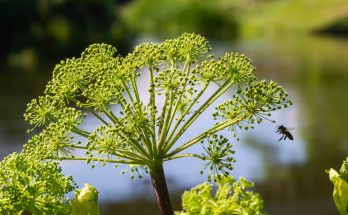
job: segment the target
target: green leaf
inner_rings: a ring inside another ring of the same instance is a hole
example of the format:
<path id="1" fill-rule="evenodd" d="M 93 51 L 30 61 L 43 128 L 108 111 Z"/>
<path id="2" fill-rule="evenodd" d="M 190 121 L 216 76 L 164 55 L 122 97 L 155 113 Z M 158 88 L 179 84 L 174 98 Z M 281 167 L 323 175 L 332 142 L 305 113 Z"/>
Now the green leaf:
<path id="1" fill-rule="evenodd" d="M 341 177 L 342 178 L 347 181 L 348 181 L 348 158 L 347 156 L 346 160 L 344 160 L 342 164 L 339 172 L 340 172 L 339 174 Z"/>
<path id="2" fill-rule="evenodd" d="M 329 177 L 331 181 L 334 185 L 333 197 L 335 204 L 341 215 L 348 215 L 348 185 L 347 181 L 346 181 L 340 177 L 340 176 L 334 169 L 330 169 L 329 173 Z"/>

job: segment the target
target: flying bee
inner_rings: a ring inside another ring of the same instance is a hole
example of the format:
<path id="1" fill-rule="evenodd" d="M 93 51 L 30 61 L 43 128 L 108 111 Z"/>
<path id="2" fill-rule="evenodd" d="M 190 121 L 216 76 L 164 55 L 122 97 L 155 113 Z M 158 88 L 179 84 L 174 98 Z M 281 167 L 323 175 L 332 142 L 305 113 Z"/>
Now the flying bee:
<path id="1" fill-rule="evenodd" d="M 281 125 L 277 126 L 276 134 L 277 133 L 282 135 L 282 136 L 278 141 L 278 142 L 282 140 L 286 140 L 286 138 L 291 139 L 289 140 L 293 140 L 293 136 L 292 135 L 286 127 L 282 125 Z"/>

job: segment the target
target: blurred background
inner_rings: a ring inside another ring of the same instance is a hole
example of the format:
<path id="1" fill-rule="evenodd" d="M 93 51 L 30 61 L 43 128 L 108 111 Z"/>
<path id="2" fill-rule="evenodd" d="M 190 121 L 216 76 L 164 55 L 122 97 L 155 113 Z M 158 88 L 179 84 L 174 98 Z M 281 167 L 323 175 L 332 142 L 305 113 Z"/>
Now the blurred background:
<path id="1" fill-rule="evenodd" d="M 244 53 L 252 59 L 257 68 L 256 72 L 259 79 L 273 80 L 284 86 L 295 104 L 285 110 L 276 112 L 273 117 L 277 122 L 291 128 L 294 137 L 293 141 L 276 142 L 280 137 L 275 133 L 275 124 L 265 122 L 254 130 L 240 133 L 240 142 L 231 139 L 235 146 L 236 156 L 235 170 L 231 173 L 236 177 L 243 176 L 255 182 L 255 190 L 264 197 L 267 211 L 271 214 L 315 214 L 320 215 L 337 214 L 332 198 L 332 186 L 325 171 L 331 167 L 338 169 L 342 161 L 348 154 L 348 10 L 348 2 L 343 0 L 181 0 L 7 0 L 0 0 L 1 35 L 0 64 L 0 159 L 14 151 L 18 151 L 31 135 L 26 133 L 28 126 L 22 118 L 26 104 L 33 98 L 42 94 L 55 64 L 68 57 L 78 56 L 89 44 L 97 42 L 109 43 L 116 47 L 122 56 L 139 43 L 150 41 L 162 41 L 167 38 L 174 38 L 185 32 L 194 32 L 207 36 L 217 57 L 229 51 Z M 62 162 L 65 174 L 72 174 L 81 187 L 86 181 L 96 187 L 100 193 L 100 201 L 102 214 L 158 214 L 157 208 L 149 179 L 129 181 L 129 175 L 119 175 L 120 169 L 109 167 L 98 167 L 93 170 L 82 162 Z M 173 203 L 176 210 L 181 209 L 180 200 L 182 192 L 207 179 L 198 173 L 202 164 L 192 158 L 166 163 L 165 170 Z M 86 119 L 86 126 L 93 126 L 93 121 Z M 208 121 L 212 118 L 208 115 L 199 120 Z"/>

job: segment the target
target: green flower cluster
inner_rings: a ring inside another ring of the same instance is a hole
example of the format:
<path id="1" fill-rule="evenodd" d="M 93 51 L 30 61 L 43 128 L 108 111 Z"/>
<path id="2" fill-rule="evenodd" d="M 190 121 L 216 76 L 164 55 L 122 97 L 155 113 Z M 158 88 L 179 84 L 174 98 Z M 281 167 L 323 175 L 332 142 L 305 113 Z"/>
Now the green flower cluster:
<path id="1" fill-rule="evenodd" d="M 235 214 L 260 215 L 266 214 L 264 210 L 264 203 L 260 195 L 254 192 L 245 190 L 254 187 L 253 183 L 241 177 L 238 181 L 229 176 L 227 177 L 221 177 L 215 181 L 217 181 L 218 188 L 214 197 L 212 193 L 213 185 L 206 182 L 197 186 L 189 191 L 185 191 L 182 198 L 183 211 L 174 212 L 177 215 L 212 215 Z"/>
<path id="2" fill-rule="evenodd" d="M 292 104 L 291 101 L 286 99 L 287 95 L 288 96 L 284 89 L 271 80 L 270 84 L 263 80 L 264 81 L 256 81 L 252 83 L 246 88 L 239 88 L 236 94 L 234 94 L 232 100 L 228 100 L 221 104 L 216 107 L 217 112 L 213 114 L 215 120 L 230 121 L 235 122 L 235 119 L 241 119 L 237 122 L 232 124 L 230 128 L 234 133 L 234 137 L 237 137 L 236 131 L 236 127 L 247 130 L 250 128 L 254 128 L 255 123 L 259 124 L 265 119 L 270 121 L 269 118 L 271 116 L 271 112 L 283 108 L 285 108 Z"/>
<path id="3" fill-rule="evenodd" d="M 207 162 L 204 166 L 204 169 L 208 169 L 208 181 L 218 178 L 219 180 L 221 172 L 225 176 L 229 175 L 229 171 L 233 170 L 232 163 L 236 161 L 230 156 L 236 152 L 232 148 L 232 144 L 227 141 L 229 140 L 221 135 L 219 136 L 215 134 L 211 135 L 213 136 L 207 138 L 208 146 L 203 146 L 205 153 L 202 154 L 202 159 Z M 200 173 L 203 174 L 203 169 Z M 202 144 L 205 142 L 201 140 Z"/>
<path id="4" fill-rule="evenodd" d="M 75 148 L 69 147 L 74 144 L 78 145 L 76 143 L 66 127 L 61 125 L 57 123 L 51 123 L 44 129 L 38 134 L 34 136 L 29 140 L 27 144 L 24 145 L 24 151 L 29 155 L 33 156 L 38 159 L 55 159 L 59 158 L 63 156 L 72 156 L 72 150 Z"/>
<path id="5" fill-rule="evenodd" d="M 232 168 L 232 145 L 224 138 L 218 138 L 215 134 L 223 129 L 250 128 L 254 122 L 260 122 L 270 116 L 270 112 L 291 104 L 284 89 L 273 82 L 257 81 L 254 73 L 255 69 L 250 59 L 240 54 L 230 53 L 218 59 L 212 59 L 211 48 L 207 40 L 199 35 L 186 33 L 178 38 L 167 40 L 162 43 L 147 43 L 137 46 L 133 52 L 123 57 L 119 56 L 116 49 L 106 44 L 94 44 L 89 47 L 77 58 L 66 59 L 57 65 L 43 95 L 29 103 L 24 118 L 35 128 L 41 127 L 41 132 L 33 137 L 26 146 L 26 150 L 31 152 L 41 159 L 85 160 L 89 163 L 101 162 L 102 163 L 128 164 L 132 172 L 142 168 L 150 171 L 158 163 L 182 157 L 195 157 L 207 162 L 208 175 L 212 177 L 216 174 L 226 175 Z M 218 123 L 186 142 L 179 144 L 182 136 L 207 109 L 211 105 L 226 92 L 234 92 L 232 98 L 216 107 L 217 112 L 213 116 Z M 203 148 L 207 154 L 186 154 L 181 152 L 202 141 L 208 141 L 208 146 Z M 80 126 L 86 116 L 96 118 L 100 123 L 92 130 L 84 130 Z M 73 150 L 83 150 L 87 156 L 77 157 L 73 155 Z M 147 87 L 140 89 L 139 80 L 148 80 Z M 216 90 L 209 92 L 208 88 Z M 144 97 L 144 91 L 148 96 Z"/>
<path id="6" fill-rule="evenodd" d="M 76 185 L 73 181 L 72 177 L 63 175 L 60 168 L 57 163 L 49 161 L 44 162 L 22 153 L 21 154 L 13 153 L 0 162 L 0 214 L 20 214 L 24 211 L 28 211 L 34 214 L 44 214 L 48 215 L 55 214 L 69 214 L 69 199 L 64 198 L 65 194 L 76 189 Z"/>
<path id="7" fill-rule="evenodd" d="M 253 74 L 255 68 L 252 64 L 251 60 L 244 55 L 231 53 L 227 53 L 224 57 L 217 59 L 219 60 L 212 59 L 208 61 L 203 61 L 201 65 L 196 67 L 194 72 L 202 79 L 206 81 L 219 81 L 229 79 L 237 83 L 242 83 L 247 84 L 254 80 L 255 78 Z"/>

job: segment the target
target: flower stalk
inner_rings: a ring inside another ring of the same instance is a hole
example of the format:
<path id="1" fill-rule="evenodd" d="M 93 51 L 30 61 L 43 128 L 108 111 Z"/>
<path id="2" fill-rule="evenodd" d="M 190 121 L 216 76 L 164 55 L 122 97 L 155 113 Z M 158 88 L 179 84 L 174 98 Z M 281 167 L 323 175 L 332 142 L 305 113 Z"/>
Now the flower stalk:
<path id="1" fill-rule="evenodd" d="M 159 163 L 156 163 L 151 167 L 150 174 L 154 192 L 156 199 L 160 212 L 161 215 L 173 215 L 174 213 L 171 203 L 169 193 L 167 186 L 166 180 L 163 168 L 163 164 L 161 162 L 157 162 Z"/>

